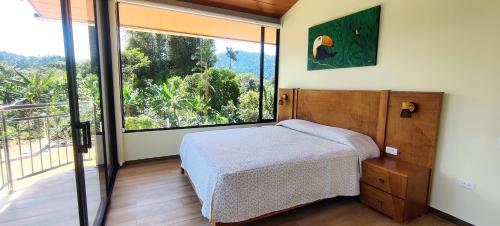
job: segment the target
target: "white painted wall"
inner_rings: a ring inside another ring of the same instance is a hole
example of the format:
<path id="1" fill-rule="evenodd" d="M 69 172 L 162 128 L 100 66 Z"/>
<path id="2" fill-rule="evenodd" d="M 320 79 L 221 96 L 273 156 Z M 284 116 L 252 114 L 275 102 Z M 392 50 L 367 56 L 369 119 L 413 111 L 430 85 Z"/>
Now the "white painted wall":
<path id="1" fill-rule="evenodd" d="M 256 124 L 235 126 L 211 127 L 192 129 L 182 129 L 147 132 L 125 133 L 124 136 L 124 143 L 125 157 L 126 161 L 133 160 L 174 155 L 178 154 L 180 144 L 183 136 L 187 133 L 205 131 L 211 130 L 230 129 L 247 127 L 269 125 L 271 123 L 264 123 L 260 124 Z"/>
<path id="2" fill-rule="evenodd" d="M 433 91 L 446 91 L 439 141 L 431 201 L 431 206 L 477 225 L 498 225 L 500 221 L 500 126 L 500 0 L 482 0 L 478 1 L 464 0 L 300 0 L 282 19 L 280 58 L 280 87 L 289 88 L 354 89 Z M 365 9 L 382 4 L 378 59 L 378 66 L 370 67 L 316 71 L 307 72 L 307 36 L 309 27 Z M 457 178 L 465 178 L 478 184 L 475 191 L 466 190 L 458 186 Z"/>

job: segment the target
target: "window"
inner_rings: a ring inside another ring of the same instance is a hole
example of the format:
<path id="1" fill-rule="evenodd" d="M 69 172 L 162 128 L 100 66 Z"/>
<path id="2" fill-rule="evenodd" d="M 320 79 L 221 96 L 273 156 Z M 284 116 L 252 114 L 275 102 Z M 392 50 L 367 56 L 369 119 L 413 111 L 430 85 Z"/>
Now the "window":
<path id="1" fill-rule="evenodd" d="M 124 3 L 119 3 L 119 14 L 118 18 L 120 29 L 122 107 L 125 131 L 133 131 L 253 123 L 275 121 L 276 117 L 277 45 L 279 29 L 245 23 Z"/>

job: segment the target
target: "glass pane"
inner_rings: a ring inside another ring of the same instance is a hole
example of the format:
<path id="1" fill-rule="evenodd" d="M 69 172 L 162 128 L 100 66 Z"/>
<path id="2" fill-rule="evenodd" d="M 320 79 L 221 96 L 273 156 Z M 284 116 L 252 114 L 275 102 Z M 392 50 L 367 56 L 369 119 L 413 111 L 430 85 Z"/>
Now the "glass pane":
<path id="1" fill-rule="evenodd" d="M 123 107 L 125 118 L 125 129 L 132 130 L 153 129 L 254 122 L 259 122 L 260 26 L 238 22 L 228 21 L 207 17 L 120 3 L 119 8 L 120 21 Z"/>
<path id="2" fill-rule="evenodd" d="M 275 86 L 276 70 L 275 72 L 276 64 L 276 37 L 277 29 L 273 28 L 265 28 L 266 42 L 264 46 L 264 80 L 263 103 L 263 119 L 275 119 Z M 275 39 L 275 41 L 269 40 L 268 36 Z"/>
<path id="3" fill-rule="evenodd" d="M 71 132 L 67 94 L 67 83 L 64 53 L 63 33 L 61 23 L 59 1 L 45 1 L 33 0 L 27 1 L 5 0 L 0 2 L 0 26 L 2 30 L 0 37 L 0 101 L 2 106 L 0 113 L 3 119 L 1 123 L 2 148 L 1 157 L 5 164 L 1 164 L 2 177 L 0 181 L 4 184 L 8 180 L 7 175 L 10 171 L 13 181 L 13 192 L 0 199 L 0 224 L 23 225 L 79 225 L 77 199 L 75 181 Z M 19 206 L 23 207 L 21 212 Z"/>
<path id="4" fill-rule="evenodd" d="M 94 15 L 94 8 L 93 1 L 84 0 L 72 1 L 73 36 L 77 71 L 78 94 L 80 121 L 89 121 L 91 126 L 91 133 L 92 147 L 83 155 L 88 216 L 89 223 L 93 224 L 99 207 L 102 201 L 106 199 L 105 152 L 101 108 L 101 97 L 99 75 L 99 60 L 97 36 L 96 25 Z"/>

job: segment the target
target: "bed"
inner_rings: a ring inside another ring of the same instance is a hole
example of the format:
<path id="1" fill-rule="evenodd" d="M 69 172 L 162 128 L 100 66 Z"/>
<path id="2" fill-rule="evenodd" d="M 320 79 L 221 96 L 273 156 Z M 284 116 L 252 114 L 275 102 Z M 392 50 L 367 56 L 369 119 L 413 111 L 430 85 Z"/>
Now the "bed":
<path id="1" fill-rule="evenodd" d="M 211 131 L 187 134 L 183 138 L 180 149 L 181 167 L 187 174 L 202 204 L 202 214 L 214 224 L 243 222 L 273 213 L 321 200 L 338 196 L 354 196 L 359 195 L 360 162 L 365 159 L 378 157 L 380 152 L 376 142 L 369 136 L 350 130 L 322 125 L 304 120 L 292 119 L 283 121 L 274 126 L 269 126 Z"/>

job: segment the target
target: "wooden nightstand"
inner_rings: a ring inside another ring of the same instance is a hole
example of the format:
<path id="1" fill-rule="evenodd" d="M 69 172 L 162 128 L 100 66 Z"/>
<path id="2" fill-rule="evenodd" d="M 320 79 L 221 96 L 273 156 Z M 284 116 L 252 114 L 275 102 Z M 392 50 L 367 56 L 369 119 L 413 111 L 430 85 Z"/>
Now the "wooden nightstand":
<path id="1" fill-rule="evenodd" d="M 410 163 L 388 157 L 379 157 L 381 158 L 367 160 L 363 161 L 362 166 L 361 191 L 361 202 L 385 214 L 400 223 L 405 223 L 412 219 L 424 214 L 428 211 L 428 195 L 430 175 L 430 169 Z"/>

